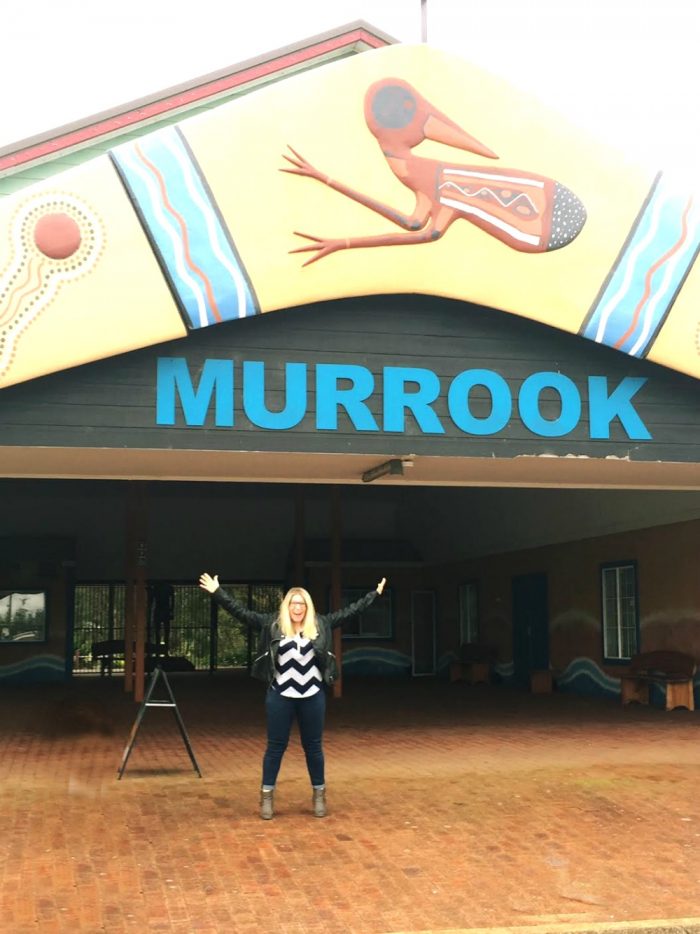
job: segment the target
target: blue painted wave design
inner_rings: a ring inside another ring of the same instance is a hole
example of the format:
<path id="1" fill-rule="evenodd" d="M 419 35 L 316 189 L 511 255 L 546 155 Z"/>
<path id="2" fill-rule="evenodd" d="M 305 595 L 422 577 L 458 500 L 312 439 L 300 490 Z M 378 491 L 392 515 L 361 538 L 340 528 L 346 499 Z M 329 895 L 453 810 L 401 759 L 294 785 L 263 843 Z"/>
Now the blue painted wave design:
<path id="1" fill-rule="evenodd" d="M 251 285 L 199 167 L 178 127 L 170 127 L 113 149 L 110 155 L 131 195 L 145 229 L 174 290 L 190 327 L 199 328 L 224 321 L 258 314 L 258 307 Z"/>
<path id="2" fill-rule="evenodd" d="M 613 697 L 620 697 L 620 679 L 607 675 L 591 658 L 581 657 L 572 660 L 562 673 L 556 677 L 557 689 L 565 691 L 571 691 L 575 693 Z"/>
<path id="3" fill-rule="evenodd" d="M 614 347 L 634 356 L 643 357 L 651 345 L 700 249 L 700 207 L 688 192 L 679 190 L 666 177 L 658 176 L 628 241 L 619 256 L 613 272 L 585 322 L 582 333 L 586 338 Z"/>
<path id="4" fill-rule="evenodd" d="M 514 662 L 512 661 L 498 663 L 494 664 L 493 669 L 496 675 L 502 680 L 506 682 L 512 681 L 515 676 L 515 669 Z"/>
<path id="5" fill-rule="evenodd" d="M 410 675 L 412 667 L 410 656 L 394 650 L 365 648 L 359 648 L 343 652 L 342 663 L 342 669 L 344 674 L 392 676 L 401 675 Z"/>
<path id="6" fill-rule="evenodd" d="M 42 655 L 23 660 L 6 666 L 0 666 L 0 682 L 16 682 L 29 683 L 33 682 L 62 681 L 66 679 L 66 664 L 65 659 L 52 655 Z"/>

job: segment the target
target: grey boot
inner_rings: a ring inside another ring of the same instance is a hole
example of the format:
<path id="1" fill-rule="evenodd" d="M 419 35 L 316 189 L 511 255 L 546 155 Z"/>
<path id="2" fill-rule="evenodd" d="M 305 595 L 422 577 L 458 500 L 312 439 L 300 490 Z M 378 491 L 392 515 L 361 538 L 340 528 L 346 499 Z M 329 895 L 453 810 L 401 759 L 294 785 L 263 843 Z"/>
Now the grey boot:
<path id="1" fill-rule="evenodd" d="M 274 811 L 273 802 L 274 790 L 267 790 L 261 789 L 260 806 L 260 817 L 265 820 L 269 820 L 273 818 Z"/>
<path id="2" fill-rule="evenodd" d="M 321 788 L 313 788 L 313 812 L 315 817 L 324 818 L 326 815 L 325 786 Z"/>

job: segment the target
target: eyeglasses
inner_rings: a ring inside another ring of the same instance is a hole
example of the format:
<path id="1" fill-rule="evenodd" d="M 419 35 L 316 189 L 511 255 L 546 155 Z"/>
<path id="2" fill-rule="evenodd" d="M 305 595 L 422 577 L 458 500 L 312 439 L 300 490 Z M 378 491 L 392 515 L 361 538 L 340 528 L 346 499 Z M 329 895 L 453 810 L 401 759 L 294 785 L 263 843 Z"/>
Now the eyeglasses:
<path id="1" fill-rule="evenodd" d="M 305 601 L 292 600 L 291 602 L 290 600 L 290 606 L 299 606 L 306 607 L 306 605 Z"/>

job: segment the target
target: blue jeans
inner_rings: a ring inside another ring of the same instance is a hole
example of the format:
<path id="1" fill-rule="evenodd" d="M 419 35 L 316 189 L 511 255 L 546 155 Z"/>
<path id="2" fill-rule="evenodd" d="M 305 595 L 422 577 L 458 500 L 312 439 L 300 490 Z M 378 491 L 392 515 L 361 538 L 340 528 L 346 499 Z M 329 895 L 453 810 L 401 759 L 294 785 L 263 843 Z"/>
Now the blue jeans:
<path id="1" fill-rule="evenodd" d="M 267 747 L 264 755 L 262 785 L 275 786 L 283 755 L 288 745 L 292 724 L 295 718 L 298 722 L 300 735 L 310 779 L 313 787 L 325 784 L 322 740 L 326 703 L 326 697 L 323 689 L 311 697 L 296 699 L 282 696 L 278 691 L 270 687 L 267 692 L 265 704 L 267 719 Z"/>

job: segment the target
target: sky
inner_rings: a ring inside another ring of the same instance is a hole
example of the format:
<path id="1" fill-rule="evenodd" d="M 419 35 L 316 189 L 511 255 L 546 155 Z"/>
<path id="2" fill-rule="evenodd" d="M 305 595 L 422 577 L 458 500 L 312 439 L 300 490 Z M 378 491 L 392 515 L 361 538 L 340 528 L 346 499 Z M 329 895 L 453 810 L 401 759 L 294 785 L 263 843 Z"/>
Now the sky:
<path id="1" fill-rule="evenodd" d="M 405 43 L 421 42 L 421 0 L 195 0 L 118 0 L 35 0 L 31 3 L 13 3 L 3 12 L 2 51 L 0 58 L 0 151 L 10 144 L 334 28 L 361 19 Z M 428 44 L 457 54 L 534 95 L 592 135 L 648 163 L 693 173 L 700 164 L 700 123 L 697 100 L 700 93 L 700 0 L 426 0 Z"/>

